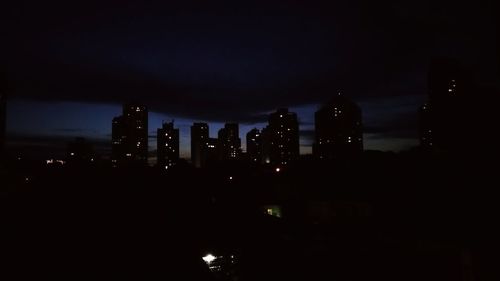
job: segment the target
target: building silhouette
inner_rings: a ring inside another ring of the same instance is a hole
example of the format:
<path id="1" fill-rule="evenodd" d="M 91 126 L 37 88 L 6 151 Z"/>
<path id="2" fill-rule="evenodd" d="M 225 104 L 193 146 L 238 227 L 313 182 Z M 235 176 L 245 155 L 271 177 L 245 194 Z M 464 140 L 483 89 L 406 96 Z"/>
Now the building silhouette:
<path id="1" fill-rule="evenodd" d="M 359 106 L 339 93 L 328 103 L 322 106 L 315 114 L 315 141 L 313 145 L 313 154 L 317 159 L 332 160 L 348 159 L 359 155 L 363 151 L 362 118 L 361 110 Z"/>
<path id="2" fill-rule="evenodd" d="M 206 164 L 208 165 L 216 163 L 219 159 L 219 149 L 218 144 L 219 146 L 219 140 L 216 138 L 209 138 L 207 144 L 206 149 Z"/>
<path id="3" fill-rule="evenodd" d="M 168 169 L 178 164 L 179 158 L 179 129 L 174 129 L 174 122 L 168 123 L 163 123 L 162 128 L 157 129 L 157 165 L 163 169 Z"/>
<path id="4" fill-rule="evenodd" d="M 97 161 L 92 145 L 83 137 L 78 137 L 69 142 L 67 148 L 67 161 L 68 165 L 87 165 Z"/>
<path id="5" fill-rule="evenodd" d="M 269 124 L 262 130 L 262 162 L 266 164 L 279 165 L 287 165 L 299 158 L 299 129 L 297 117 L 296 113 L 289 112 L 287 108 L 282 108 L 269 115 Z"/>
<path id="6" fill-rule="evenodd" d="M 423 148 L 430 148 L 442 150 L 453 150 L 462 148 L 467 142 L 468 134 L 464 133 L 464 127 L 474 119 L 476 109 L 468 106 L 467 101 L 471 85 L 470 81 L 461 65 L 455 60 L 440 58 L 431 60 L 428 76 L 428 102 L 420 108 L 419 125 L 420 143 Z"/>
<path id="7" fill-rule="evenodd" d="M 247 151 L 248 159 L 253 162 L 256 163 L 261 163 L 262 161 L 262 139 L 261 132 L 256 128 L 254 128 L 247 133 L 246 138 Z"/>
<path id="8" fill-rule="evenodd" d="M 204 123 L 194 123 L 191 127 L 191 157 L 192 163 L 196 168 L 200 168 L 205 166 L 207 161 L 207 150 L 209 143 L 208 144 L 209 138 L 209 129 L 208 124 Z"/>
<path id="9" fill-rule="evenodd" d="M 228 160 L 234 160 L 238 158 L 241 152 L 241 140 L 239 137 L 239 128 L 237 123 L 226 123 L 224 127 L 219 130 L 218 135 L 218 147 L 217 147 L 219 154 L 219 160 L 223 161 Z"/>
<path id="10" fill-rule="evenodd" d="M 112 122 L 112 162 L 113 166 L 127 165 L 137 163 L 147 164 L 148 149 L 148 111 L 145 106 L 138 104 L 127 104 L 123 106 L 123 115 L 114 118 Z"/>

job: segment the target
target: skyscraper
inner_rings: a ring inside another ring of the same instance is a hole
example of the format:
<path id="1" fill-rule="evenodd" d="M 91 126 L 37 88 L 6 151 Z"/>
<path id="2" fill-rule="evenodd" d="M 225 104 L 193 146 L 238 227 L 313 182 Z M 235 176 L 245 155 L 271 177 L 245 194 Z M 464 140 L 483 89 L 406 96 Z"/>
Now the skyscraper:
<path id="1" fill-rule="evenodd" d="M 299 129 L 297 117 L 295 113 L 290 112 L 285 108 L 276 110 L 278 111 L 269 115 L 269 124 L 263 131 L 263 137 L 262 142 L 263 150 L 263 162 L 272 164 L 273 165 L 287 165 L 299 158 Z"/>
<path id="2" fill-rule="evenodd" d="M 163 123 L 162 128 L 157 129 L 157 160 L 158 166 L 164 169 L 168 169 L 174 166 L 178 163 L 179 159 L 179 129 L 175 129 L 173 121 L 170 123 Z"/>
<path id="3" fill-rule="evenodd" d="M 92 146 L 85 138 L 81 137 L 77 137 L 72 141 L 68 142 L 67 153 L 67 161 L 68 165 L 81 165 L 90 164 L 96 161 L 94 150 Z"/>
<path id="4" fill-rule="evenodd" d="M 123 106 L 123 116 L 114 117 L 112 127 L 112 161 L 113 165 L 120 165 L 134 163 L 147 163 L 148 149 L 148 111 L 145 106 L 137 104 L 127 104 Z"/>
<path id="5" fill-rule="evenodd" d="M 191 127 L 191 155 L 192 163 L 196 168 L 204 167 L 206 163 L 207 157 L 207 149 L 209 138 L 209 129 L 208 124 L 204 123 L 194 123 Z"/>
<path id="6" fill-rule="evenodd" d="M 468 106 L 466 100 L 470 85 L 462 68 L 457 61 L 449 59 L 435 59 L 431 61 L 428 76 L 428 88 L 429 100 L 420 110 L 420 129 L 419 127 L 421 145 L 425 148 L 450 149 L 457 149 L 462 145 L 467 143 L 465 140 L 469 134 L 464 134 L 464 127 L 474 119 L 474 113 L 476 109 Z"/>
<path id="7" fill-rule="evenodd" d="M 362 124 L 362 120 L 361 109 L 353 102 L 349 100 L 339 93 L 328 103 L 322 106 L 315 114 L 315 142 L 313 146 L 313 153 L 316 158 L 328 160 L 351 158 L 361 153 L 363 149 Z"/>
<path id="8" fill-rule="evenodd" d="M 261 163 L 262 161 L 262 138 L 261 133 L 256 127 L 248 132 L 246 136 L 247 152 L 249 159 L 253 162 L 257 163 Z"/>
<path id="9" fill-rule="evenodd" d="M 112 119 L 112 150 L 111 161 L 113 167 L 118 167 L 120 163 L 124 160 L 124 150 L 122 145 L 123 141 L 126 136 L 125 135 L 123 116 L 119 116 Z"/>
<path id="10" fill-rule="evenodd" d="M 206 150 L 205 152 L 206 162 L 204 162 L 208 165 L 215 163 L 219 160 L 219 148 L 218 150 L 219 140 L 216 138 L 209 138 L 207 144 Z"/>
<path id="11" fill-rule="evenodd" d="M 239 137 L 239 128 L 237 123 L 226 123 L 224 128 L 220 129 L 218 133 L 218 142 L 219 160 L 232 160 L 237 159 L 240 153 L 241 147 L 241 140 Z"/>
<path id="12" fill-rule="evenodd" d="M 422 106 L 421 107 L 419 111 L 419 135 L 421 147 L 426 148 L 430 148 L 434 145 L 433 140 L 433 127 L 432 120 L 431 109 L 430 105 L 427 103 Z"/>

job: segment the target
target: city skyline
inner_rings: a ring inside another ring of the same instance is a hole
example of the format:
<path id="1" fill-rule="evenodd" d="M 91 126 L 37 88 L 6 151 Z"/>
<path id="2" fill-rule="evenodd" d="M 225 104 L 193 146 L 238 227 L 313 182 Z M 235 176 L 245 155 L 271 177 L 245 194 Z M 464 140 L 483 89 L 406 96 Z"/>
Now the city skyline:
<path id="1" fill-rule="evenodd" d="M 500 277 L 494 261 L 498 236 L 494 230 L 500 209 L 495 191 L 499 148 L 495 129 L 500 91 L 500 10 L 497 1 L 367 0 L 166 1 L 102 0 L 46 1 L 19 0 L 3 3 L 0 15 L 0 212 L 8 243 L 0 250 L 6 274 L 22 279 L 54 279 L 78 275 L 90 280 L 107 278 L 227 281 L 304 280 L 310 281 L 423 280 L 499 281 Z"/>
<path id="2" fill-rule="evenodd" d="M 301 127 L 308 126 L 316 108 L 340 90 L 363 109 L 365 131 L 364 142 L 367 149 L 401 151 L 418 144 L 418 132 L 409 128 L 417 127 L 415 108 L 427 100 L 426 70 L 431 57 L 443 55 L 458 59 L 474 71 L 482 84 L 498 86 L 498 62 L 491 58 L 498 56 L 494 11 L 486 3 L 459 4 L 445 1 L 428 5 L 422 1 L 375 3 L 368 1 L 357 1 L 353 4 L 330 1 L 282 4 L 277 1 L 250 4 L 204 5 L 198 8 L 189 4 L 139 3 L 118 6 L 90 1 L 81 4 L 77 1 L 67 7 L 56 7 L 43 3 L 21 6 L 17 3 L 9 3 L 6 8 L 4 40 L 0 72 L 7 76 L 9 101 L 7 125 L 9 145 L 24 143 L 40 148 L 55 142 L 46 136 L 82 137 L 104 141 L 110 132 L 108 117 L 118 115 L 122 103 L 131 100 L 139 100 L 150 107 L 152 127 L 160 127 L 163 120 L 178 120 L 182 142 L 187 144 L 181 151 L 184 158 L 189 158 L 188 123 L 207 122 L 219 130 L 224 122 L 235 122 L 253 127 L 262 127 L 268 113 L 277 108 L 287 107 L 298 114 Z M 311 128 L 306 127 L 301 137 L 302 153 L 311 153 Z M 63 118 L 53 116 L 57 111 Z M 58 14 L 58 8 L 66 12 Z"/>

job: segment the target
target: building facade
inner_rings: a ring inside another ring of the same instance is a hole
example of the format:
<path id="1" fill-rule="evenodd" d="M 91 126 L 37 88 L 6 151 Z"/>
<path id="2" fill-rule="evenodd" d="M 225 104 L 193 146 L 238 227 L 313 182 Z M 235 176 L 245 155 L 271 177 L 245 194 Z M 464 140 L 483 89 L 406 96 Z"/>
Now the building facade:
<path id="1" fill-rule="evenodd" d="M 282 166 L 288 165 L 299 158 L 299 129 L 297 116 L 294 112 L 289 112 L 287 108 L 282 108 L 269 115 L 269 123 L 267 127 L 262 130 L 262 163 L 267 164 Z"/>
<path id="2" fill-rule="evenodd" d="M 224 128 L 220 129 L 218 133 L 218 142 L 219 160 L 223 161 L 228 160 L 237 160 L 241 152 L 241 140 L 239 136 L 239 127 L 237 123 L 226 123 Z"/>
<path id="3" fill-rule="evenodd" d="M 313 145 L 313 154 L 317 159 L 330 160 L 336 160 L 354 157 L 360 155 L 363 150 L 362 118 L 361 109 L 353 102 L 349 100 L 339 93 L 328 103 L 322 106 L 315 114 L 315 141 Z"/>
<path id="4" fill-rule="evenodd" d="M 207 156 L 207 150 L 209 138 L 209 129 L 208 124 L 204 123 L 194 123 L 191 127 L 191 157 L 192 163 L 196 168 L 200 168 L 206 166 Z"/>
<path id="5" fill-rule="evenodd" d="M 180 152 L 179 151 L 179 129 L 174 128 L 174 122 L 168 123 L 163 123 L 162 128 L 157 129 L 157 165 L 163 169 L 168 169 L 178 164 Z"/>
<path id="6" fill-rule="evenodd" d="M 255 129 L 250 130 L 246 135 L 247 154 L 249 160 L 254 163 L 261 163 L 262 161 L 262 138 L 261 133 L 257 128 L 253 128 Z"/>
<path id="7" fill-rule="evenodd" d="M 127 104 L 123 106 L 123 115 L 114 118 L 112 122 L 112 162 L 113 166 L 127 165 L 133 163 L 141 163 L 146 164 L 148 156 L 148 111 L 145 106 L 138 104 Z"/>

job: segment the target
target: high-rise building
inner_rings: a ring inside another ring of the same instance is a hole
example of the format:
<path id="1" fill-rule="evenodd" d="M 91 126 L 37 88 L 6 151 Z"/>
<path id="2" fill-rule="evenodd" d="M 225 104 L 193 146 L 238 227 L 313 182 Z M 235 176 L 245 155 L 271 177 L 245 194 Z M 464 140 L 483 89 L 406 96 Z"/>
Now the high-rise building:
<path id="1" fill-rule="evenodd" d="M 430 105 L 427 103 L 422 106 L 421 107 L 419 111 L 419 134 L 421 147 L 426 148 L 430 148 L 434 145 L 433 140 L 433 127 L 432 120 L 431 109 Z"/>
<path id="2" fill-rule="evenodd" d="M 77 165 L 90 164 L 96 161 L 94 151 L 92 146 L 85 138 L 81 137 L 77 137 L 72 141 L 69 142 L 67 148 L 67 161 L 68 165 L 74 164 Z"/>
<path id="3" fill-rule="evenodd" d="M 164 169 L 168 169 L 174 166 L 178 163 L 179 159 L 179 129 L 174 129 L 174 123 L 173 122 L 169 123 L 163 123 L 162 128 L 157 129 L 157 160 L 158 166 Z"/>
<path id="4" fill-rule="evenodd" d="M 145 106 L 137 104 L 126 104 L 123 108 L 123 115 L 114 118 L 112 125 L 112 162 L 114 166 L 120 165 L 124 165 L 132 163 L 147 163 L 148 149 L 148 111 Z"/>
<path id="5" fill-rule="evenodd" d="M 219 160 L 232 160 L 237 159 L 240 153 L 241 147 L 241 140 L 239 137 L 239 128 L 237 123 L 227 123 L 224 128 L 220 129 L 218 133 L 218 142 Z"/>
<path id="6" fill-rule="evenodd" d="M 111 159 L 113 167 L 118 167 L 120 163 L 124 160 L 124 150 L 122 145 L 123 141 L 126 137 L 125 134 L 123 116 L 119 116 L 112 119 L 112 152 Z"/>
<path id="7" fill-rule="evenodd" d="M 262 149 L 263 163 L 269 163 L 273 165 L 287 165 L 299 158 L 299 129 L 297 117 L 295 113 L 289 112 L 287 108 L 282 108 L 269 115 L 269 124 L 262 132 Z"/>
<path id="8" fill-rule="evenodd" d="M 195 167 L 200 168 L 206 166 L 207 154 L 207 149 L 209 138 L 209 129 L 208 124 L 204 123 L 194 123 L 191 127 L 191 155 L 192 163 Z"/>
<path id="9" fill-rule="evenodd" d="M 328 103 L 322 106 L 315 114 L 315 142 L 313 146 L 313 153 L 316 158 L 327 160 L 342 159 L 351 158 L 360 154 L 363 150 L 362 121 L 361 109 L 354 103 L 339 93 Z"/>
<path id="10" fill-rule="evenodd" d="M 465 140 L 469 134 L 464 134 L 464 127 L 474 119 L 475 109 L 468 106 L 466 100 L 470 85 L 461 66 L 456 61 L 449 59 L 432 59 L 429 69 L 428 82 L 428 88 L 429 100 L 420 110 L 420 139 L 422 147 L 427 148 L 431 147 L 441 149 L 458 149 L 462 144 L 466 144 Z"/>
<path id="11" fill-rule="evenodd" d="M 267 126 L 262 129 L 261 134 L 261 146 L 262 144 L 261 152 L 262 154 L 261 159 L 261 163 L 264 164 L 270 164 L 271 162 L 271 154 L 272 138 L 271 140 L 272 135 L 270 131 L 269 126 Z"/>
<path id="12" fill-rule="evenodd" d="M 218 150 L 219 140 L 216 138 L 209 138 L 207 143 L 206 152 L 206 164 L 209 165 L 215 163 L 219 160 L 219 148 Z"/>
<path id="13" fill-rule="evenodd" d="M 261 133 L 256 127 L 248 132 L 246 136 L 247 152 L 248 158 L 253 162 L 257 163 L 261 163 L 262 161 L 262 138 Z"/>

